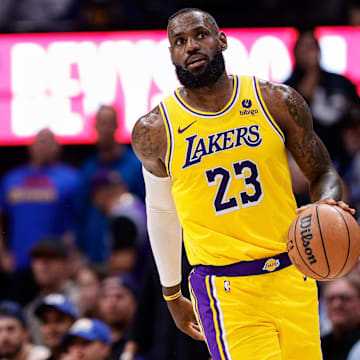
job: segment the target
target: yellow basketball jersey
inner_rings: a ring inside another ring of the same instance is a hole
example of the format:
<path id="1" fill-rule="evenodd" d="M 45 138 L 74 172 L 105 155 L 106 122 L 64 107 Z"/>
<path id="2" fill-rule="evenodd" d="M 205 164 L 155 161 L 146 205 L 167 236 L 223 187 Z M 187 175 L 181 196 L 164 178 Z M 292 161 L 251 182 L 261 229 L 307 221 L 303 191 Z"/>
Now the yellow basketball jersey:
<path id="1" fill-rule="evenodd" d="M 219 112 L 213 113 L 199 111 L 186 104 L 177 90 L 163 101 L 160 106 L 166 129 L 168 146 L 166 160 L 167 170 L 172 179 L 172 191 L 179 218 L 183 228 L 184 243 L 190 263 L 216 266 L 268 257 L 286 251 L 286 238 L 288 229 L 295 216 L 296 203 L 293 195 L 283 133 L 272 118 L 261 96 L 259 85 L 255 77 L 233 76 L 234 91 L 228 105 Z"/>

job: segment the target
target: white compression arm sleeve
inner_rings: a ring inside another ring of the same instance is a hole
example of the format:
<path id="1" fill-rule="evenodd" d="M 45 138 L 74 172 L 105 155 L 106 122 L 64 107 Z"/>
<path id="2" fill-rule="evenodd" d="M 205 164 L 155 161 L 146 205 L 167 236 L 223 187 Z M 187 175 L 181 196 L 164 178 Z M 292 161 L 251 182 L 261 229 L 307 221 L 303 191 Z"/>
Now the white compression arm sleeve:
<path id="1" fill-rule="evenodd" d="M 155 176 L 148 171 L 143 166 L 143 172 L 146 191 L 146 203 L 148 231 L 152 250 L 160 277 L 160 281 L 163 286 L 168 287 L 175 286 L 181 282 L 181 259 L 182 245 L 181 226 L 177 214 L 171 190 L 172 180 L 168 177 L 164 178 Z"/>

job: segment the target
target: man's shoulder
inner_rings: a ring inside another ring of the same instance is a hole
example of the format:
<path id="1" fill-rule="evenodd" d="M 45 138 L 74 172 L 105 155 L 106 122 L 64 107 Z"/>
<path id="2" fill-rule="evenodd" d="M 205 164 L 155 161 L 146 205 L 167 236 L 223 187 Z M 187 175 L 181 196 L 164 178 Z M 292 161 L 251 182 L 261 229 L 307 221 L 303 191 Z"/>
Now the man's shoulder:
<path id="1" fill-rule="evenodd" d="M 332 332 L 330 332 L 322 336 L 321 337 L 321 341 L 325 343 L 333 341 L 334 336 Z"/>
<path id="2" fill-rule="evenodd" d="M 79 171 L 74 167 L 68 164 L 59 162 L 61 163 L 56 164 L 55 167 L 56 170 L 59 171 L 68 176 L 72 176 L 76 177 L 78 175 Z"/>
<path id="3" fill-rule="evenodd" d="M 154 136 L 156 137 L 159 131 L 165 130 L 164 127 L 164 123 L 161 112 L 160 108 L 161 104 L 155 106 L 151 111 L 144 115 L 139 118 L 135 124 L 132 133 L 132 138 L 133 150 L 135 144 L 135 148 L 139 138 L 149 137 Z"/>
<path id="4" fill-rule="evenodd" d="M 159 106 L 155 106 L 150 112 L 138 119 L 133 129 L 131 138 L 132 148 L 139 160 L 149 169 L 151 168 L 154 173 L 165 173 L 164 167 L 167 145 L 167 138 L 165 126 Z"/>
<path id="5" fill-rule="evenodd" d="M 3 175 L 3 181 L 6 182 L 10 182 L 15 181 L 24 177 L 28 176 L 31 172 L 29 165 L 25 164 L 24 164 L 10 170 Z"/>
<path id="6" fill-rule="evenodd" d="M 100 163 L 98 154 L 95 151 L 94 153 L 90 155 L 84 159 L 81 165 L 81 169 L 80 170 L 82 173 L 93 172 L 99 167 L 99 163 Z"/>
<path id="7" fill-rule="evenodd" d="M 354 86 L 350 79 L 343 75 L 336 73 L 333 72 L 323 71 L 323 76 L 324 82 L 330 83 L 334 85 L 346 87 L 350 86 Z"/>
<path id="8" fill-rule="evenodd" d="M 157 105 L 147 113 L 142 116 L 138 119 L 137 123 L 142 123 L 145 125 L 151 125 L 155 122 L 162 118 L 161 112 L 160 107 L 161 109 L 161 103 L 160 103 Z"/>
<path id="9" fill-rule="evenodd" d="M 292 87 L 287 84 L 273 82 L 265 79 L 258 78 L 259 87 L 261 95 L 263 99 L 268 106 L 274 102 L 278 106 L 283 103 L 289 97 L 294 96 L 295 91 Z"/>

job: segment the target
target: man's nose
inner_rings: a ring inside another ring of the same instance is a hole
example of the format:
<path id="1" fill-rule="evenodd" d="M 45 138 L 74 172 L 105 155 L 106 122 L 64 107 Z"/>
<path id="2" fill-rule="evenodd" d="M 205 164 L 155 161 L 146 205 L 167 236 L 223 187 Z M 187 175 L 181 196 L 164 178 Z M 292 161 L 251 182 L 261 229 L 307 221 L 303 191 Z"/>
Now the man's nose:
<path id="1" fill-rule="evenodd" d="M 195 52 L 193 51 L 199 50 L 199 42 L 195 39 L 189 36 L 189 39 L 188 37 L 186 45 L 187 47 L 187 52 L 190 53 Z"/>

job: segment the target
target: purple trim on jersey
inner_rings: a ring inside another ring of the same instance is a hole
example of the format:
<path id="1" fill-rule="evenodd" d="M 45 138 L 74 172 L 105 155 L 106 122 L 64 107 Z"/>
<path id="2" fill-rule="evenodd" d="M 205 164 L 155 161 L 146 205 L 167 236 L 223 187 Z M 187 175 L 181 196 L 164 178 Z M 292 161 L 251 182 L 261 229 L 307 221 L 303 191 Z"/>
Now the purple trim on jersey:
<path id="1" fill-rule="evenodd" d="M 206 276 L 203 276 L 194 272 L 190 274 L 189 282 L 197 301 L 199 316 L 205 333 L 207 344 L 212 356 L 213 360 L 222 360 L 220 352 L 217 341 L 217 336 L 213 319 L 213 313 L 210 305 L 210 301 L 206 285 Z M 225 352 L 225 349 L 222 350 Z"/>
<path id="2" fill-rule="evenodd" d="M 169 147 L 169 152 L 167 168 L 168 168 L 169 175 L 171 178 L 171 168 L 170 170 L 172 155 L 172 151 L 174 141 L 172 132 L 171 123 L 168 117 L 167 110 L 165 105 L 162 101 L 160 104 L 161 107 L 166 120 L 169 133 L 170 142 Z"/>
<path id="3" fill-rule="evenodd" d="M 222 329 L 222 325 L 220 319 L 220 311 L 218 308 L 217 300 L 214 294 L 213 284 L 212 283 L 212 277 L 213 279 L 212 275 L 209 280 L 210 286 L 210 292 L 214 306 L 216 313 L 217 320 L 218 326 L 220 333 L 220 341 L 222 346 L 222 350 L 226 360 L 229 360 L 229 358 L 228 358 L 225 346 L 223 339 L 223 333 L 224 329 Z"/>
<path id="4" fill-rule="evenodd" d="M 258 103 L 261 107 L 264 114 L 266 118 L 275 131 L 276 131 L 281 138 L 284 143 L 285 143 L 285 141 L 284 137 L 280 131 L 278 129 L 268 114 L 263 104 L 259 95 L 259 92 L 256 80 L 254 76 L 252 78 L 253 84 L 255 91 L 256 97 L 258 101 Z"/>
<path id="5" fill-rule="evenodd" d="M 194 267 L 194 273 L 199 274 L 204 276 L 208 275 L 223 276 L 245 276 L 265 274 L 271 272 L 277 271 L 289 266 L 292 264 L 290 260 L 287 251 L 278 255 L 268 258 L 255 260 L 251 261 L 247 261 L 239 262 L 234 264 L 222 266 L 198 265 Z"/>
<path id="6" fill-rule="evenodd" d="M 187 104 L 183 102 L 183 101 L 178 95 L 176 91 L 174 91 L 174 95 L 176 100 L 178 101 L 179 105 L 189 112 L 197 116 L 212 118 L 220 116 L 224 114 L 230 110 L 233 106 L 236 101 L 237 101 L 239 89 L 239 81 L 238 77 L 234 74 L 233 81 L 236 86 L 235 91 L 235 93 L 233 99 L 229 105 L 222 111 L 218 113 L 212 114 L 206 114 L 192 110 Z M 235 80 L 236 77 L 236 82 Z"/>

